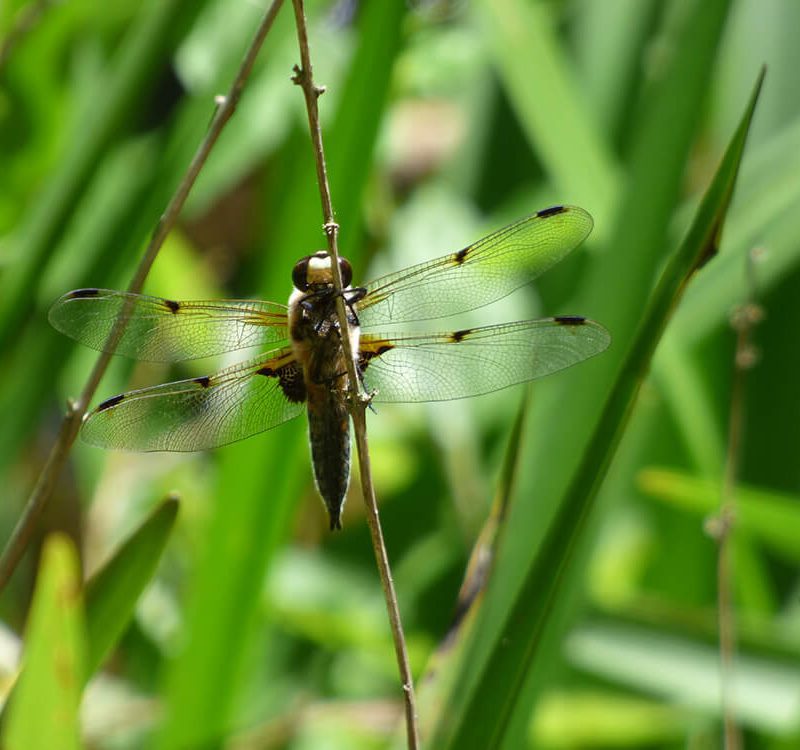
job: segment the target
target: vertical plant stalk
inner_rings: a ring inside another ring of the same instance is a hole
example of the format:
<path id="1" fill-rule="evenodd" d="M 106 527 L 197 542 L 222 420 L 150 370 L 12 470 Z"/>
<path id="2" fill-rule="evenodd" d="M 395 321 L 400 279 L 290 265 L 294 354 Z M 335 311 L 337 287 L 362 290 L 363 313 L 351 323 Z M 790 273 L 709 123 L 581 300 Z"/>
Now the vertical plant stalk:
<path id="1" fill-rule="evenodd" d="M 124 329 L 124 308 L 111 334 L 105 350 L 99 356 L 77 401 L 70 403 L 56 441 L 20 518 L 0 558 L 0 592 L 7 583 L 27 547 L 38 521 L 52 494 L 53 488 L 78 433 L 89 404 L 110 361 L 114 347 Z M 246 82 L 251 74 L 256 58 L 284 0 L 273 0 L 245 54 L 241 65 L 227 94 L 217 99 L 217 109 L 205 137 L 199 146 L 174 194 L 157 224 L 128 289 L 129 292 L 139 293 L 163 243 L 175 224 L 191 189 L 226 124 L 234 114 Z"/>
<path id="2" fill-rule="evenodd" d="M 387 607 L 403 689 L 408 748 L 414 750 L 420 747 L 414 687 L 396 594 L 382 531 L 372 477 L 367 438 L 365 414 L 370 398 L 361 393 L 355 356 L 349 336 L 344 334 L 341 338 L 346 358 L 350 392 L 350 411 L 353 422 L 359 462 L 362 491 L 367 511 L 366 515 Z M 334 286 L 337 292 L 336 305 L 341 331 L 347 331 L 348 327 L 339 262 L 338 245 L 338 226 L 335 221 L 324 153 L 318 107 L 318 98 L 325 91 L 314 83 L 303 0 L 293 0 L 301 62 L 300 67 L 296 66 L 293 81 L 303 90 L 307 111 L 311 138 L 313 147 L 325 229 L 333 274 Z"/>
<path id="3" fill-rule="evenodd" d="M 752 329 L 763 317 L 763 312 L 756 302 L 756 288 L 753 269 L 754 256 L 750 254 L 747 260 L 749 299 L 731 315 L 731 324 L 736 333 L 736 341 L 729 415 L 729 431 L 719 513 L 712 522 L 710 531 L 718 543 L 717 592 L 721 697 L 723 720 L 724 746 L 726 750 L 740 750 L 741 738 L 736 718 L 734 686 L 734 664 L 736 648 L 736 625 L 733 601 L 732 538 L 736 516 L 736 486 L 741 448 L 745 410 L 745 384 L 747 371 L 757 363 L 757 353 L 752 343 Z"/>
<path id="4" fill-rule="evenodd" d="M 51 4 L 53 0 L 34 0 L 18 12 L 5 38 L 0 41 L 0 70 L 4 66 L 10 57 L 13 49 L 37 24 L 41 19 L 44 13 Z"/>

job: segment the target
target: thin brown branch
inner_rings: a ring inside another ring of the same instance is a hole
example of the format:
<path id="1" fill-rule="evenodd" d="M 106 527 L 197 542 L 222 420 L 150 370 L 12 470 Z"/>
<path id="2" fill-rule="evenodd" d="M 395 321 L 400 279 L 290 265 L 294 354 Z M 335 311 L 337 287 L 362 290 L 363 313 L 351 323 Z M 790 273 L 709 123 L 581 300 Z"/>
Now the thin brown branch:
<path id="1" fill-rule="evenodd" d="M 118 322 L 111 334 L 107 350 L 101 353 L 77 401 L 69 406 L 56 441 L 0 560 L 0 591 L 5 586 L 25 551 L 38 521 L 52 493 L 53 488 L 78 433 L 83 417 L 112 356 L 114 342 L 118 341 L 123 329 L 121 314 Z M 220 134 L 236 110 L 243 88 L 251 73 L 258 53 L 284 0 L 273 0 L 262 21 L 245 55 L 228 93 L 217 101 L 218 107 L 203 141 L 199 146 L 176 191 L 158 222 L 128 289 L 136 294 L 140 291 L 165 239 L 177 221 L 186 199 Z"/>
<path id="2" fill-rule="evenodd" d="M 48 7 L 52 4 L 53 0 L 34 0 L 19 11 L 6 36 L 0 42 L 0 70 L 5 65 L 9 58 L 13 49 L 18 45 L 25 35 L 29 33 L 37 24 Z"/>
<path id="3" fill-rule="evenodd" d="M 344 334 L 341 338 L 346 357 L 350 392 L 350 403 L 359 460 L 361 484 L 376 561 L 385 597 L 403 689 L 408 747 L 413 750 L 420 748 L 413 681 L 393 579 L 380 523 L 378 509 L 371 472 L 365 414 L 369 399 L 361 392 L 355 356 L 349 336 Z M 301 87 L 305 99 L 314 153 L 321 200 L 335 289 L 338 293 L 336 299 L 340 330 L 347 331 L 348 327 L 338 255 L 338 226 L 335 220 L 327 174 L 317 100 L 324 90 L 314 84 L 303 0 L 293 0 L 301 61 L 301 67 L 295 67 L 294 82 Z"/>
<path id="4" fill-rule="evenodd" d="M 712 531 L 718 545 L 717 578 L 717 593 L 721 694 L 723 721 L 724 744 L 725 750 L 740 750 L 741 736 L 736 719 L 735 698 L 731 690 L 734 685 L 734 664 L 736 648 L 736 625 L 733 599 L 732 538 L 736 517 L 736 488 L 744 424 L 746 373 L 757 362 L 757 356 L 752 341 L 752 329 L 763 318 L 763 313 L 756 303 L 756 287 L 753 275 L 753 257 L 749 256 L 747 265 L 749 286 L 748 300 L 734 312 L 731 323 L 736 333 L 736 342 L 729 413 L 729 430 L 719 514 L 714 520 Z"/>

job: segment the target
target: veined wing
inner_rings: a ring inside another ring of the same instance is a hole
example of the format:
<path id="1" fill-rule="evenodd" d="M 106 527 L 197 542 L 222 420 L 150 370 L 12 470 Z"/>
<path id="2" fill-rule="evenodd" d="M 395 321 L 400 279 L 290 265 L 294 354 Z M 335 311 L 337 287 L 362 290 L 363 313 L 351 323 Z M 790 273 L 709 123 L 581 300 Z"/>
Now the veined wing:
<path id="1" fill-rule="evenodd" d="M 552 318 L 473 328 L 447 333 L 423 335 L 394 335 L 363 334 L 360 345 L 360 361 L 367 391 L 376 390 L 374 402 L 418 402 L 451 400 L 483 394 L 545 376 L 573 365 L 605 350 L 610 342 L 610 334 L 599 323 L 580 317 L 557 317 Z"/>
<path id="2" fill-rule="evenodd" d="M 275 303 L 246 300 L 179 301 L 104 289 L 80 289 L 63 295 L 49 311 L 49 320 L 56 329 L 87 346 L 102 351 L 109 347 L 109 337 L 120 314 L 127 322 L 120 338 L 113 350 L 117 353 L 145 361 L 175 361 L 195 359 L 285 340 L 287 336 L 287 307 Z"/>
<path id="3" fill-rule="evenodd" d="M 542 210 L 502 229 L 457 252 L 381 277 L 367 285 L 367 296 L 357 305 L 359 319 L 363 329 L 378 325 L 409 321 L 441 318 L 480 307 L 503 297 L 532 280 L 558 262 L 585 239 L 591 230 L 593 224 L 590 214 L 575 206 L 558 206 Z"/>
<path id="4" fill-rule="evenodd" d="M 298 415 L 304 408 L 305 391 L 301 369 L 295 360 L 290 347 L 283 347 L 246 362 L 227 368 L 212 376 L 194 378 L 129 392 L 109 399 L 99 405 L 89 416 L 82 429 L 82 437 L 91 444 L 102 447 L 136 451 L 197 451 L 228 444 L 272 428 Z"/>

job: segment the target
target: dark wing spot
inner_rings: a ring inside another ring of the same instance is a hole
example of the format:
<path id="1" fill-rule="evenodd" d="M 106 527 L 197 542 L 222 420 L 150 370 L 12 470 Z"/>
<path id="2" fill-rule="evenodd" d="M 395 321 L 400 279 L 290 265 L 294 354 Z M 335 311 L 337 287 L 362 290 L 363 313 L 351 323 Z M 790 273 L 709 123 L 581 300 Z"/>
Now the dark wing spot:
<path id="1" fill-rule="evenodd" d="M 174 314 L 178 312 L 180 308 L 180 303 L 174 300 L 164 299 L 163 302 L 166 307 Z"/>
<path id="2" fill-rule="evenodd" d="M 100 290 L 96 288 L 86 288 L 73 291 L 69 294 L 69 298 L 86 298 L 98 296 Z"/>
<path id="3" fill-rule="evenodd" d="M 581 316 L 558 316 L 553 319 L 556 323 L 564 325 L 575 326 L 582 325 L 586 322 L 586 318 Z"/>
<path id="4" fill-rule="evenodd" d="M 277 368 L 265 367 L 258 370 L 257 374 L 267 377 L 277 377 L 279 381 L 280 386 L 288 400 L 293 403 L 303 403 L 306 399 L 306 391 L 302 371 L 296 362 L 291 362 L 288 364 Z"/>
<path id="5" fill-rule="evenodd" d="M 201 387 L 205 388 L 209 387 L 210 383 L 210 376 L 202 376 L 194 379 L 193 382 L 198 383 Z"/>
<path id="6" fill-rule="evenodd" d="M 563 205 L 559 205 L 540 210 L 536 213 L 539 218 L 545 218 L 562 213 L 566 212 L 567 210 Z"/>
<path id="7" fill-rule="evenodd" d="M 453 258 L 456 265 L 461 265 L 465 261 L 468 254 L 472 246 L 467 246 L 454 254 Z"/>
<path id="8" fill-rule="evenodd" d="M 119 395 L 115 396 L 108 399 L 99 404 L 96 410 L 98 412 L 111 408 L 120 403 L 125 397 L 123 393 Z"/>
<path id="9" fill-rule="evenodd" d="M 364 371 L 372 359 L 378 357 L 395 348 L 392 344 L 384 344 L 375 349 L 365 349 L 359 352 L 359 367 L 362 372 Z"/>
<path id="10" fill-rule="evenodd" d="M 455 331 L 450 334 L 450 338 L 452 343 L 457 343 L 461 341 L 471 333 L 472 329 L 463 329 L 461 330 Z"/>

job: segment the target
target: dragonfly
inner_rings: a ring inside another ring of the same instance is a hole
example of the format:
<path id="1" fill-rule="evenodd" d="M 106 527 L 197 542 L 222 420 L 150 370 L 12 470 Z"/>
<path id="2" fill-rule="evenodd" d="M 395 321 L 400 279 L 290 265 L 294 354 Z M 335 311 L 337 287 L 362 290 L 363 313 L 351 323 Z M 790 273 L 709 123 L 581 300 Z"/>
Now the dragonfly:
<path id="1" fill-rule="evenodd" d="M 273 428 L 307 411 L 314 480 L 329 514 L 330 529 L 341 529 L 341 514 L 350 476 L 349 378 L 342 337 L 349 336 L 361 388 L 376 403 L 443 401 L 481 395 L 552 374 L 603 352 L 611 341 L 606 328 L 586 317 L 570 315 L 429 333 L 406 332 L 394 324 L 443 318 L 476 309 L 504 297 L 539 276 L 583 242 L 592 229 L 592 217 L 580 207 L 561 205 L 538 211 L 455 252 L 386 275 L 359 287 L 352 286 L 352 266 L 339 258 L 348 330 L 343 332 L 338 317 L 330 256 L 323 251 L 300 259 L 292 270 L 293 289 L 287 305 L 259 300 L 177 300 L 98 288 L 77 289 L 62 296 L 48 312 L 53 327 L 87 346 L 147 361 L 170 362 L 197 359 L 258 347 L 267 351 L 214 373 L 131 391 L 106 399 L 87 415 L 81 430 L 83 440 L 99 447 L 137 451 L 199 451 L 225 445 Z"/>

